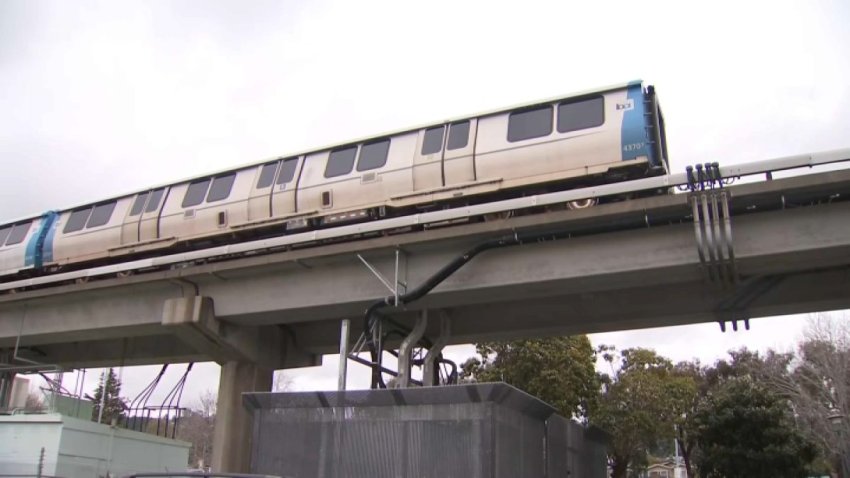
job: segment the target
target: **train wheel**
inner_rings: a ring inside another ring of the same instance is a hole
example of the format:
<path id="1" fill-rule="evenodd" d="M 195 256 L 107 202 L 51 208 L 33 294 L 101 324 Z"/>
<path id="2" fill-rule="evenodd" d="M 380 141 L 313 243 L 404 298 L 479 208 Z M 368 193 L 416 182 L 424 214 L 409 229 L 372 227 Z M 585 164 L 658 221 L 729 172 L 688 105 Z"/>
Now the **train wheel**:
<path id="1" fill-rule="evenodd" d="M 566 203 L 568 209 L 573 210 L 582 209 L 586 209 L 597 205 L 599 201 L 598 198 L 589 198 L 580 200 L 570 201 Z"/>

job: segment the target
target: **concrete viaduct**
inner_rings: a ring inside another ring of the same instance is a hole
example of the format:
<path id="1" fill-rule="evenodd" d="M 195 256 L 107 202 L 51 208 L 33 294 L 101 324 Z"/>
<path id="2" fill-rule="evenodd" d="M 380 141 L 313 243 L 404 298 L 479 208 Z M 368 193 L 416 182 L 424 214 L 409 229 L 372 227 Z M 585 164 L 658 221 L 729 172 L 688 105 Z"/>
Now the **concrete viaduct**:
<path id="1" fill-rule="evenodd" d="M 586 333 L 716 321 L 724 323 L 758 317 L 850 308 L 850 202 L 841 201 L 850 194 L 850 171 L 842 170 L 725 187 L 732 223 L 722 221 L 705 226 L 727 241 L 699 251 L 705 241 L 693 219 L 692 194 L 661 195 L 604 204 L 589 209 L 552 211 L 333 243 L 135 274 L 0 294 L 0 354 L 71 368 L 213 360 L 222 364 L 214 465 L 217 470 L 247 471 L 250 423 L 241 407 L 240 392 L 270 389 L 271 370 L 319 364 L 322 354 L 338 352 L 341 319 L 351 319 L 356 333 L 366 306 L 389 293 L 360 260 L 358 253 L 377 269 L 412 287 L 478 242 L 496 237 L 556 230 L 569 233 L 569 237 L 525 243 L 482 253 L 419 301 L 399 309 L 385 309 L 399 321 L 411 323 L 424 308 L 451 319 L 451 343 L 547 335 Z M 439 334 L 434 320 L 425 334 Z"/>

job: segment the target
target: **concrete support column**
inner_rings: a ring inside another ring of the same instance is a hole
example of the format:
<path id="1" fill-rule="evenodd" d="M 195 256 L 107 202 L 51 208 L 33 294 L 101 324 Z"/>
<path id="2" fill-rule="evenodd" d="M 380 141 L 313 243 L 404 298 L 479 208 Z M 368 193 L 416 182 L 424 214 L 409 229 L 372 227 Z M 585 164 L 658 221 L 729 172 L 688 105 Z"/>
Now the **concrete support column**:
<path id="1" fill-rule="evenodd" d="M 214 472 L 248 473 L 250 469 L 252 428 L 251 416 L 243 406 L 241 396 L 243 392 L 270 391 L 272 386 L 273 370 L 248 362 L 229 361 L 222 364 L 220 378 L 213 443 L 212 468 Z"/>

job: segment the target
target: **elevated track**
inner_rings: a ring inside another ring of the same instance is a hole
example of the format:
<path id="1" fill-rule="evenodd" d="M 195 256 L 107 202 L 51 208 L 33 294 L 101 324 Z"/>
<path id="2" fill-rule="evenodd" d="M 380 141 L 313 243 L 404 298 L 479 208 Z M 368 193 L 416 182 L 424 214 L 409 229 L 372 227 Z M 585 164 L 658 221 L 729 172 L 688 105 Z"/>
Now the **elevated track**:
<path id="1" fill-rule="evenodd" d="M 713 321 L 742 327 L 748 318 L 850 308 L 850 191 L 850 170 L 841 170 L 742 184 L 609 203 L 586 209 L 555 211 L 507 217 L 511 211 L 527 211 L 586 197 L 605 197 L 688 184 L 685 173 L 371 222 L 0 284 L 0 353 L 34 362 L 69 367 L 142 364 L 198 360 L 251 361 L 273 369 L 316 364 L 322 354 L 338 351 L 340 319 L 361 319 L 366 307 L 389 291 L 416 287 L 444 265 L 479 242 L 500 237 L 535 237 L 533 241 L 482 253 L 418 302 L 384 312 L 409 325 L 423 308 L 452 321 L 449 343 L 570 333 L 585 333 Z M 724 179 L 849 160 L 850 151 L 844 150 L 719 169 Z M 487 216 L 491 220 L 399 233 L 419 226 Z M 438 321 L 432 321 L 425 334 L 438 335 Z M 385 287 L 369 267 L 388 280 Z"/>

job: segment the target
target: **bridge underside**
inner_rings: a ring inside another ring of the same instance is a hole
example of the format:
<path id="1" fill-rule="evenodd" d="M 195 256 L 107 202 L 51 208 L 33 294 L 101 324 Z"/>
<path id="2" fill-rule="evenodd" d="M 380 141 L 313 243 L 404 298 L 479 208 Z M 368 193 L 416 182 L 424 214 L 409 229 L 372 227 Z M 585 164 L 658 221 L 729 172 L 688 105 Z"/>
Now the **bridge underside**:
<path id="1" fill-rule="evenodd" d="M 549 212 L 280 252 L 0 296 L 0 353 L 12 354 L 17 342 L 20 358 L 69 367 L 176 362 L 195 360 L 251 361 L 273 369 L 316 364 L 321 354 L 338 351 L 340 319 L 352 319 L 357 333 L 366 307 L 389 292 L 358 258 L 358 253 L 384 275 L 414 287 L 479 241 L 521 232 L 559 230 L 574 231 L 573 237 L 513 246 L 482 253 L 421 300 L 401 309 L 385 308 L 385 312 L 410 325 L 422 308 L 451 319 L 451 343 L 558 334 L 575 334 L 718 321 L 850 308 L 850 203 L 834 201 L 850 193 L 850 171 L 841 171 L 731 187 L 732 235 L 738 279 L 734 284 L 711 282 L 699 258 L 688 196 L 683 194 L 605 204 L 586 210 Z M 437 335 L 437 321 L 433 319 L 426 334 Z"/>

